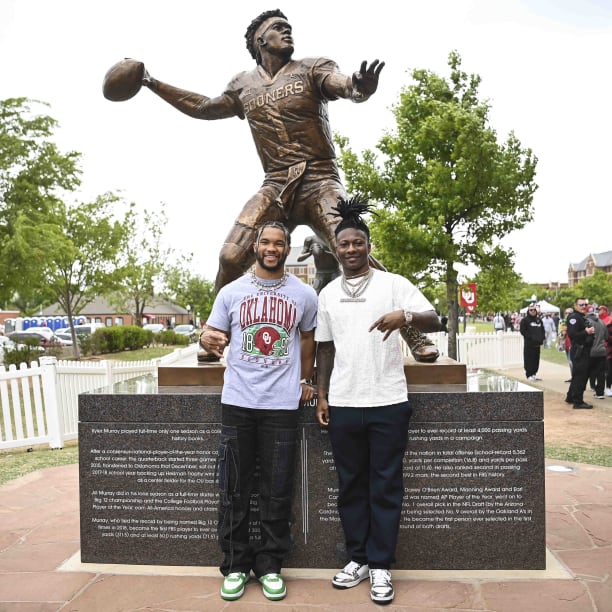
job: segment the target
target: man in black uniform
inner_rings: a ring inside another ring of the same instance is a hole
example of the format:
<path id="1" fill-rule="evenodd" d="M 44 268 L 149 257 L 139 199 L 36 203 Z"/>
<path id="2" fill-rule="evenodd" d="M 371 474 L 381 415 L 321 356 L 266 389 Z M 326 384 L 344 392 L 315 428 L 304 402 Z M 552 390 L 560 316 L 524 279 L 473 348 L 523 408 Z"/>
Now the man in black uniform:
<path id="1" fill-rule="evenodd" d="M 544 341 L 545 333 L 543 323 L 539 315 L 535 302 L 529 305 L 527 314 L 520 322 L 520 332 L 524 339 L 524 367 L 527 379 L 531 381 L 542 380 L 536 376 L 539 368 L 541 347 Z"/>
<path id="2" fill-rule="evenodd" d="M 574 301 L 574 310 L 567 318 L 567 333 L 571 341 L 570 358 L 572 365 L 572 376 L 565 402 L 572 404 L 574 409 L 591 409 L 592 405 L 583 401 L 583 396 L 588 378 L 589 371 L 590 351 L 593 341 L 594 328 L 589 323 L 584 314 L 588 305 L 587 301 L 583 296 Z"/>

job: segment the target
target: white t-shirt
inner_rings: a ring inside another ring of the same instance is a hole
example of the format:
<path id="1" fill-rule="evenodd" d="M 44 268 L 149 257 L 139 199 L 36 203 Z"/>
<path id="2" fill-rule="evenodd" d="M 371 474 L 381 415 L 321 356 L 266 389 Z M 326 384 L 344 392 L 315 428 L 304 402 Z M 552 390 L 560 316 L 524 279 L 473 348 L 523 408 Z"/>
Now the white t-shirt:
<path id="1" fill-rule="evenodd" d="M 335 346 L 335 360 L 330 382 L 328 401 L 331 406 L 344 406 L 361 407 L 393 405 L 407 400 L 407 386 L 403 367 L 404 361 L 398 329 L 383 343 L 384 334 L 377 330 L 368 333 L 369 328 L 379 317 L 390 312 L 402 309 L 418 312 L 433 310 L 432 305 L 410 281 L 396 274 L 373 270 L 373 276 L 368 287 L 361 297 L 365 298 L 364 302 L 340 301 L 347 297 L 341 286 L 341 276 L 328 284 L 320 293 L 315 338 L 319 342 L 333 341 Z"/>

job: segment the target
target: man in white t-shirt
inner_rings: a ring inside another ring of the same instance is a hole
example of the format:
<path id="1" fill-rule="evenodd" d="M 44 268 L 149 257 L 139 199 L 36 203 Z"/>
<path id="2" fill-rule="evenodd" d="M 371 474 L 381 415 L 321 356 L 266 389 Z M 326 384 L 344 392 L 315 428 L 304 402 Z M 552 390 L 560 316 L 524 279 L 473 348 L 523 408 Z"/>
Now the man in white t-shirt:
<path id="1" fill-rule="evenodd" d="M 317 343 L 318 422 L 328 429 L 339 481 L 338 508 L 344 532 L 349 563 L 331 581 L 336 588 L 350 588 L 370 577 L 371 599 L 378 603 L 388 603 L 395 597 L 389 569 L 394 560 L 404 492 L 402 462 L 405 451 L 410 413 L 399 329 L 409 324 L 424 332 L 438 331 L 440 324 L 434 308 L 416 287 L 406 279 L 398 275 L 370 268 L 368 263 L 371 246 L 368 227 L 360 217 L 370 207 L 356 197 L 347 202 L 341 199 L 336 210 L 342 218 L 336 229 L 336 252 L 343 273 L 320 292 L 315 337 Z"/>

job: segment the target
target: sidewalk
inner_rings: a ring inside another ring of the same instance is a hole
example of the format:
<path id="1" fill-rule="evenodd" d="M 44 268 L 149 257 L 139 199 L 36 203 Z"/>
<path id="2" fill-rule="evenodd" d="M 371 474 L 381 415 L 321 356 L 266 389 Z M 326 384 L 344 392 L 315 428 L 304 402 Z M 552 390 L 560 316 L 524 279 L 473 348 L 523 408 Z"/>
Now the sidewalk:
<path id="1" fill-rule="evenodd" d="M 523 366 L 498 371 L 498 373 L 518 380 L 524 383 L 539 389 L 544 390 L 557 392 L 565 396 L 568 388 L 568 383 L 566 382 L 570 377 L 570 370 L 567 364 L 562 365 L 542 360 L 541 360 L 537 376 L 543 380 L 534 382 L 526 380 L 525 372 Z M 591 401 L 588 398 L 588 392 L 585 396 L 586 401 Z"/>
<path id="2" fill-rule="evenodd" d="M 216 567 L 170 567 L 80 564 L 79 550 L 78 466 L 74 464 L 35 472 L 0 487 L 0 612 L 123 612 L 141 610 L 172 612 L 232 610 L 237 611 L 272 610 L 297 612 L 375 610 L 380 607 L 370 601 L 367 582 L 347 591 L 334 590 L 329 583 L 331 570 L 287 570 L 288 597 L 283 601 L 271 603 L 265 600 L 257 583 L 250 583 L 243 598 L 236 602 L 224 602 L 219 598 L 220 576 Z M 536 612 L 612 612 L 612 468 L 553 461 L 547 461 L 546 488 L 547 569 L 539 571 L 393 571 L 396 599 L 386 610 L 424 611 Z M 560 366 L 543 362 L 539 374 L 544 380 L 531 384 L 536 387 L 565 393 L 568 370 Z M 499 372 L 525 382 L 524 372 L 520 369 Z"/>
<path id="3" fill-rule="evenodd" d="M 162 610 L 166 612 L 233 610 L 349 611 L 378 609 L 370 600 L 367 582 L 347 591 L 333 590 L 329 581 L 332 572 L 328 570 L 287 571 L 288 597 L 280 602 L 270 603 L 264 599 L 257 584 L 250 584 L 241 600 L 228 604 L 219 598 L 220 577 L 216 568 L 136 566 L 101 566 L 79 562 L 78 466 L 74 464 L 35 472 L 0 487 L 0 612 L 112 612 L 142 610 Z M 455 610 L 493 612 L 612 612 L 612 468 L 563 463 L 572 471 L 546 471 L 547 539 L 547 569 L 539 571 L 394 571 L 396 598 L 388 610 Z"/>

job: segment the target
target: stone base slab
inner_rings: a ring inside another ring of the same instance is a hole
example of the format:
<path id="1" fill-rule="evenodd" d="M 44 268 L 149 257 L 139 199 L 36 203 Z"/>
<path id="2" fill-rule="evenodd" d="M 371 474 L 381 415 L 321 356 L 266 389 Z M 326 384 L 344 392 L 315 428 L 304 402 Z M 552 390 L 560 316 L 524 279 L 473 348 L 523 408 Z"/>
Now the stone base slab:
<path id="1" fill-rule="evenodd" d="M 466 385 L 466 366 L 446 357 L 440 357 L 435 363 L 420 363 L 406 357 L 404 368 L 408 385 L 454 384 Z M 225 367 L 222 363 L 213 363 L 211 364 L 194 364 L 194 366 L 159 366 L 158 371 L 158 386 L 222 386 Z"/>

